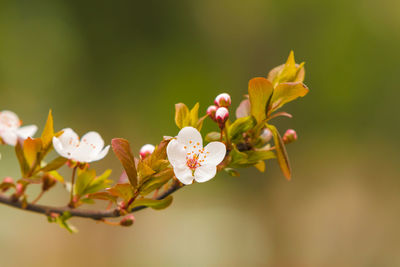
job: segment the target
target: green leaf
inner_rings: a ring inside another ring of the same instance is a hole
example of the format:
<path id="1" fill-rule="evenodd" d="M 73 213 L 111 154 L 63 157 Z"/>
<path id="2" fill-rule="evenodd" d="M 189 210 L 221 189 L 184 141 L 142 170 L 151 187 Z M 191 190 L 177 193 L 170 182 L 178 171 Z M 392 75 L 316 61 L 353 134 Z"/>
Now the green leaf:
<path id="1" fill-rule="evenodd" d="M 178 127 L 178 128 L 182 129 L 184 127 L 189 125 L 190 121 L 190 116 L 188 107 L 185 104 L 181 103 L 177 103 L 179 104 L 175 104 L 175 122 Z"/>
<path id="2" fill-rule="evenodd" d="M 137 174 L 134 157 L 130 148 L 130 145 L 128 141 L 124 139 L 120 138 L 116 138 L 112 139 L 112 147 L 114 152 L 120 161 L 123 166 L 123 167 L 127 174 L 129 180 L 132 186 L 136 188 L 138 182 L 137 179 Z"/>
<path id="3" fill-rule="evenodd" d="M 245 164 L 247 164 L 247 160 L 248 156 L 246 153 L 242 152 L 239 151 L 236 147 L 237 146 L 233 146 L 233 148 L 230 152 L 231 161 L 230 166 L 236 166 L 240 167 L 240 165 Z"/>
<path id="4" fill-rule="evenodd" d="M 54 171 L 49 171 L 48 174 L 52 176 L 51 177 L 58 181 L 58 182 L 63 183 L 64 183 L 64 179 L 57 171 L 53 170 Z"/>
<path id="5" fill-rule="evenodd" d="M 67 161 L 68 159 L 62 157 L 58 157 L 52 161 L 46 165 L 46 166 L 41 169 L 41 171 L 46 172 L 56 170 L 63 166 Z"/>
<path id="6" fill-rule="evenodd" d="M 192 126 L 194 127 L 199 131 L 201 131 L 204 121 L 208 116 L 209 115 L 206 115 L 197 120 L 197 123 Z"/>
<path id="7" fill-rule="evenodd" d="M 156 172 L 148 166 L 143 160 L 140 160 L 138 164 L 138 173 L 140 182 L 146 181 L 144 180 L 150 176 Z"/>
<path id="8" fill-rule="evenodd" d="M 263 161 L 269 159 L 275 158 L 275 155 L 273 151 L 265 150 L 253 150 L 242 152 L 240 152 L 235 146 L 230 153 L 231 157 L 231 161 L 230 166 L 235 167 L 247 167 L 254 166 L 261 163 L 258 162 Z"/>
<path id="9" fill-rule="evenodd" d="M 254 128 L 257 124 L 257 123 L 256 119 L 252 116 L 247 116 L 249 117 L 243 117 L 238 119 L 233 123 L 230 126 L 228 130 L 229 134 L 229 140 L 231 140 L 231 142 L 236 142 L 242 138 L 243 133 L 244 133 Z"/>
<path id="10" fill-rule="evenodd" d="M 51 147 L 52 145 L 52 141 L 54 134 L 53 118 L 51 109 L 49 112 L 47 120 L 47 121 L 41 136 L 41 139 L 43 143 L 43 152 L 42 159 L 44 156 Z"/>
<path id="11" fill-rule="evenodd" d="M 145 195 L 147 195 L 155 190 L 160 188 L 172 178 L 174 174 L 172 169 L 168 168 L 168 169 L 154 175 L 145 182 L 140 188 L 140 194 L 144 196 Z"/>
<path id="12" fill-rule="evenodd" d="M 271 108 L 271 112 L 276 110 L 283 106 L 283 105 L 296 99 L 296 98 L 305 96 L 309 91 L 309 89 L 303 83 L 299 82 L 295 83 L 296 82 L 288 82 L 286 83 L 282 83 L 278 85 L 275 89 L 271 99 L 271 105 L 270 103 Z"/>
<path id="13" fill-rule="evenodd" d="M 267 125 L 267 126 L 271 131 L 273 135 L 276 151 L 277 159 L 282 172 L 289 181 L 291 178 L 291 169 L 290 164 L 286 150 L 286 149 L 283 142 L 281 137 L 275 126 L 271 125 Z"/>
<path id="14" fill-rule="evenodd" d="M 106 190 L 112 195 L 118 197 L 122 199 L 126 202 L 127 202 L 134 196 L 134 192 L 132 187 L 130 184 L 126 183 L 127 184 L 116 184 L 115 186 L 108 189 Z"/>
<path id="15" fill-rule="evenodd" d="M 107 191 L 103 192 L 99 192 L 88 194 L 87 198 L 94 199 L 102 200 L 111 201 L 114 203 L 116 203 L 117 199 L 117 197 L 111 194 Z"/>
<path id="16" fill-rule="evenodd" d="M 194 126 L 196 125 L 199 118 L 198 119 L 199 105 L 200 107 L 199 103 L 196 103 L 194 107 L 190 110 L 190 126 Z"/>
<path id="17" fill-rule="evenodd" d="M 29 167 L 24 155 L 23 147 L 23 143 L 17 142 L 16 146 L 15 147 L 15 151 L 20 167 L 22 176 L 25 177 L 25 176 L 29 171 Z"/>
<path id="18" fill-rule="evenodd" d="M 76 233 L 78 232 L 76 228 L 67 222 L 68 219 L 72 217 L 70 213 L 71 212 L 64 212 L 63 214 L 58 216 L 54 218 L 49 216 L 48 219 L 49 222 L 57 223 L 60 227 L 65 229 L 71 233 Z"/>
<path id="19" fill-rule="evenodd" d="M 256 163 L 260 161 L 271 159 L 276 157 L 274 152 L 269 150 L 258 150 L 254 151 L 247 151 L 246 153 L 248 156 L 248 162 L 252 163 Z"/>
<path id="20" fill-rule="evenodd" d="M 40 138 L 35 138 L 33 139 L 29 137 L 28 138 L 24 140 L 23 147 L 23 154 L 29 169 L 29 172 L 25 175 L 28 176 L 28 177 L 32 175 L 34 171 L 40 164 L 40 153 L 42 149 L 42 142 Z"/>
<path id="21" fill-rule="evenodd" d="M 270 81 L 269 82 L 266 78 L 258 77 L 250 80 L 248 89 L 249 93 L 249 98 L 251 105 L 251 114 L 254 116 L 258 123 L 260 123 L 265 120 L 266 116 L 268 102 L 273 92 L 273 87 Z"/>
<path id="22" fill-rule="evenodd" d="M 236 170 L 232 168 L 225 168 L 224 171 L 226 172 L 231 176 L 236 177 L 240 176 L 240 173 Z"/>
<path id="23" fill-rule="evenodd" d="M 259 161 L 258 163 L 253 166 L 256 168 L 261 172 L 265 172 L 265 167 L 266 169 L 265 162 L 263 161 Z"/>
<path id="24" fill-rule="evenodd" d="M 84 191 L 84 195 L 97 192 L 104 189 L 109 187 L 109 185 L 113 182 L 110 180 L 108 180 L 108 178 L 111 174 L 111 169 L 107 169 L 103 174 L 91 180 L 91 181 Z"/>
<path id="25" fill-rule="evenodd" d="M 274 68 L 270 71 L 268 75 L 268 79 L 272 82 L 274 87 L 281 83 L 288 82 L 303 82 L 304 80 L 305 73 L 304 66 L 304 62 L 297 64 L 295 62 L 294 55 L 293 51 L 291 51 L 287 60 L 286 63 Z"/>
<path id="26" fill-rule="evenodd" d="M 143 206 L 150 207 L 156 210 L 164 209 L 166 208 L 172 203 L 173 197 L 170 195 L 165 198 L 160 200 L 150 199 L 145 198 L 136 200 L 133 202 L 130 208 L 131 209 L 135 208 L 136 207 Z"/>
<path id="27" fill-rule="evenodd" d="M 79 170 L 78 168 L 78 173 L 75 184 L 74 193 L 75 194 L 79 196 L 83 196 L 85 193 L 86 189 L 90 184 L 92 180 L 96 177 L 96 173 L 95 170 L 86 169 L 84 170 Z"/>
<path id="28" fill-rule="evenodd" d="M 167 159 L 166 148 L 169 142 L 169 140 L 163 140 L 155 149 L 153 153 L 149 156 L 145 158 L 145 161 L 148 166 L 155 171 L 159 171 L 165 164 L 164 160 L 167 160 L 169 165 L 169 161 Z"/>
<path id="29" fill-rule="evenodd" d="M 216 141 L 220 141 L 221 133 L 217 132 L 211 132 L 207 134 L 205 138 L 205 141 L 208 142 Z"/>

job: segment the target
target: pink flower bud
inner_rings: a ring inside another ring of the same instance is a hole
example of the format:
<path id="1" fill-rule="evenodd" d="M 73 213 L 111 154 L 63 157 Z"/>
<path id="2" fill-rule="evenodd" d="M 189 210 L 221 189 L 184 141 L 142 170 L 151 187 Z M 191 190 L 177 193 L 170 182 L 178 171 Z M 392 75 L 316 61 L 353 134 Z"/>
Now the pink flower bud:
<path id="1" fill-rule="evenodd" d="M 121 220 L 120 223 L 121 226 L 130 226 L 134 223 L 135 219 L 133 215 L 131 214 L 129 215 L 128 215 Z"/>
<path id="2" fill-rule="evenodd" d="M 292 129 L 288 129 L 285 133 L 282 139 L 285 144 L 288 144 L 293 142 L 297 140 L 297 135 L 296 131 Z"/>
<path id="3" fill-rule="evenodd" d="M 216 120 L 222 129 L 225 123 L 228 119 L 229 117 L 229 113 L 228 109 L 224 107 L 219 107 L 221 108 L 218 108 L 215 115 L 216 119 Z"/>
<path id="4" fill-rule="evenodd" d="M 145 144 L 147 145 L 142 146 L 140 150 L 140 155 L 141 159 L 143 159 L 150 155 L 154 152 L 155 148 L 155 146 L 150 144 Z"/>
<path id="5" fill-rule="evenodd" d="M 12 178 L 10 177 L 5 177 L 3 180 L 2 185 L 1 183 L 2 190 L 0 191 L 5 192 L 11 187 L 14 186 L 14 182 Z"/>
<path id="6" fill-rule="evenodd" d="M 12 178 L 10 177 L 6 177 L 3 179 L 3 183 L 8 183 L 13 184 L 14 182 Z"/>
<path id="7" fill-rule="evenodd" d="M 215 114 L 218 108 L 217 106 L 213 105 L 212 105 L 208 107 L 207 110 L 207 114 L 211 119 L 215 121 Z"/>
<path id="8" fill-rule="evenodd" d="M 231 104 L 231 99 L 230 95 L 226 93 L 221 93 L 223 94 L 220 94 L 215 98 L 214 103 L 219 107 L 229 107 Z"/>
<path id="9" fill-rule="evenodd" d="M 24 192 L 25 188 L 24 185 L 20 184 L 22 183 L 17 183 L 16 186 L 16 193 L 15 193 L 17 196 L 21 196 Z"/>
<path id="10" fill-rule="evenodd" d="M 266 129 L 263 129 L 260 135 L 260 138 L 264 144 L 270 141 L 272 137 L 272 133 L 269 129 L 265 128 Z"/>

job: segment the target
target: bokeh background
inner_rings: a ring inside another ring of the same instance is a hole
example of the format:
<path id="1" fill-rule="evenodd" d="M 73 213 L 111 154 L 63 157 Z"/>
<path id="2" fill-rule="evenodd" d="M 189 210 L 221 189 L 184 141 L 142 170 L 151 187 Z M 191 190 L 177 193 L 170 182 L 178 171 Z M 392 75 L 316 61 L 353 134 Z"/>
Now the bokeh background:
<path id="1" fill-rule="evenodd" d="M 393 0 L 282 1 L 262 0 L 236 1 L 60 1 L 10 1 L 0 2 L 0 110 L 9 109 L 17 112 L 26 124 L 36 124 L 43 128 L 49 107 L 53 109 L 56 128 L 73 127 L 80 135 L 92 129 L 99 131 L 108 142 L 114 137 L 123 137 L 131 140 L 135 153 L 145 143 L 158 143 L 163 135 L 174 135 L 178 131 L 173 120 L 175 103 L 184 102 L 191 106 L 200 101 L 202 113 L 218 93 L 229 92 L 236 107 L 246 92 L 248 79 L 257 76 L 265 76 L 271 68 L 284 62 L 292 48 L 298 61 L 306 61 L 306 83 L 310 89 L 309 95 L 286 106 L 285 110 L 296 115 L 292 120 L 283 118 L 275 121 L 281 131 L 291 128 L 297 129 L 299 140 L 288 147 L 294 173 L 293 180 L 288 183 L 281 174 L 275 161 L 268 162 L 265 175 L 253 170 L 243 170 L 240 177 L 232 177 L 222 174 L 208 183 L 191 186 L 177 192 L 172 207 L 162 211 L 147 210 L 137 213 L 135 227 L 124 229 L 78 219 L 71 220 L 81 231 L 75 236 L 53 224 L 48 224 L 43 216 L 0 206 L 0 266 L 400 266 L 400 198 L 399 131 L 400 17 L 400 2 Z M 1 146 L 0 176 L 18 177 L 19 171 L 10 147 Z M 112 166 L 116 180 L 122 168 L 111 152 L 106 159 L 93 165 L 100 171 Z M 60 188 L 42 198 L 41 202 L 65 203 L 68 197 Z M 216 127 L 211 122 L 207 122 L 206 131 Z"/>

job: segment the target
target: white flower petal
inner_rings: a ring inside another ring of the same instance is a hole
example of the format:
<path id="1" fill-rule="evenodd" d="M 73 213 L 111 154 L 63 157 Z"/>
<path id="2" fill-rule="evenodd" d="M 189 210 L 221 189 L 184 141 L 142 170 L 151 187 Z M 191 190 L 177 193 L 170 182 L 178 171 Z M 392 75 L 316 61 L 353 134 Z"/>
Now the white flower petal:
<path id="1" fill-rule="evenodd" d="M 61 156 L 65 158 L 71 159 L 71 153 L 65 150 L 64 150 L 63 146 L 61 142 L 58 137 L 53 137 L 53 146 L 56 152 Z"/>
<path id="2" fill-rule="evenodd" d="M 6 127 L 12 129 L 17 129 L 21 124 L 21 122 L 19 118 L 16 113 L 13 112 L 8 110 L 5 110 L 0 112 L 0 125 L 3 125 L 1 126 Z"/>
<path id="3" fill-rule="evenodd" d="M 63 132 L 62 136 L 57 137 L 53 137 L 53 145 L 57 153 L 61 155 L 63 157 L 70 159 L 72 159 L 73 152 L 76 150 L 79 145 L 79 138 L 77 134 L 71 129 L 70 128 L 66 128 L 62 130 Z"/>
<path id="4" fill-rule="evenodd" d="M 178 166 L 174 166 L 174 172 L 177 179 L 181 182 L 186 185 L 192 184 L 192 183 L 194 179 L 191 169 L 185 165 L 180 165 Z"/>
<path id="5" fill-rule="evenodd" d="M 73 130 L 69 128 L 66 128 L 62 130 L 63 132 L 63 134 L 57 138 L 61 143 L 62 149 L 66 151 L 67 152 L 71 153 L 76 149 L 79 144 L 79 137 Z"/>
<path id="6" fill-rule="evenodd" d="M 225 157 L 226 153 L 226 145 L 221 142 L 210 142 L 204 149 L 204 153 L 203 153 L 205 156 L 204 161 L 204 165 L 206 165 L 210 164 L 216 166 L 220 163 L 222 162 Z"/>
<path id="7" fill-rule="evenodd" d="M 89 145 L 92 149 L 92 155 L 96 155 L 103 149 L 104 145 L 104 141 L 100 135 L 100 134 L 94 131 L 93 131 L 86 133 L 81 139 L 81 144 L 85 144 Z"/>
<path id="8" fill-rule="evenodd" d="M 201 148 L 203 147 L 202 138 L 200 132 L 196 129 L 192 127 L 184 127 L 178 134 L 177 138 L 178 142 L 183 144 L 186 146 L 196 146 L 195 150 L 196 149 Z"/>
<path id="9" fill-rule="evenodd" d="M 186 163 L 186 150 L 184 149 L 184 145 L 179 143 L 176 139 L 172 139 L 168 144 L 167 149 L 167 153 L 168 159 L 172 166 L 185 165 Z"/>
<path id="10" fill-rule="evenodd" d="M 17 129 L 17 134 L 20 138 L 25 139 L 29 137 L 32 137 L 36 132 L 38 128 L 36 125 L 29 125 L 27 126 L 21 127 Z"/>
<path id="11" fill-rule="evenodd" d="M 72 159 L 77 161 L 80 162 L 91 162 L 95 157 L 95 155 L 93 153 L 93 148 L 87 143 L 81 142 L 77 148 L 72 152 Z"/>
<path id="12" fill-rule="evenodd" d="M 93 161 L 97 161 L 102 159 L 107 155 L 109 151 L 110 145 L 107 146 L 99 153 L 91 160 Z"/>
<path id="13" fill-rule="evenodd" d="M 195 179 L 197 182 L 202 183 L 208 181 L 214 177 L 215 177 L 217 171 L 217 167 L 215 165 L 209 164 L 205 164 L 207 165 L 203 165 L 197 168 L 194 173 Z"/>
<path id="14" fill-rule="evenodd" d="M 10 130 L 6 131 L 2 131 L 1 135 L 0 135 L 4 143 L 9 144 L 7 145 L 15 146 L 17 143 L 18 138 L 16 132 L 13 130 Z"/>

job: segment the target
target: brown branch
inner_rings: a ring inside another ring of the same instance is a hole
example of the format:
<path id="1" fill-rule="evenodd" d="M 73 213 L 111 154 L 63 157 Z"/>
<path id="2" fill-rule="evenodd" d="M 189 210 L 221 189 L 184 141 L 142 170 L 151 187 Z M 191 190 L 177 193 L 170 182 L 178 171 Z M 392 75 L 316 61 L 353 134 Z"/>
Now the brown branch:
<path id="1" fill-rule="evenodd" d="M 116 218 L 122 216 L 119 209 L 109 210 L 95 210 L 75 209 L 68 207 L 54 207 L 43 205 L 28 203 L 24 209 L 21 201 L 15 201 L 11 196 L 1 195 L 0 193 L 0 203 L 20 209 L 42 214 L 47 215 L 54 213 L 61 214 L 65 212 L 69 212 L 72 216 L 76 217 L 87 218 L 96 220 L 100 220 L 103 218 Z M 155 199 L 160 200 L 168 196 L 173 193 L 181 187 L 179 183 L 174 182 L 165 192 Z M 132 209 L 131 213 L 147 208 L 146 206 L 139 206 Z"/>

